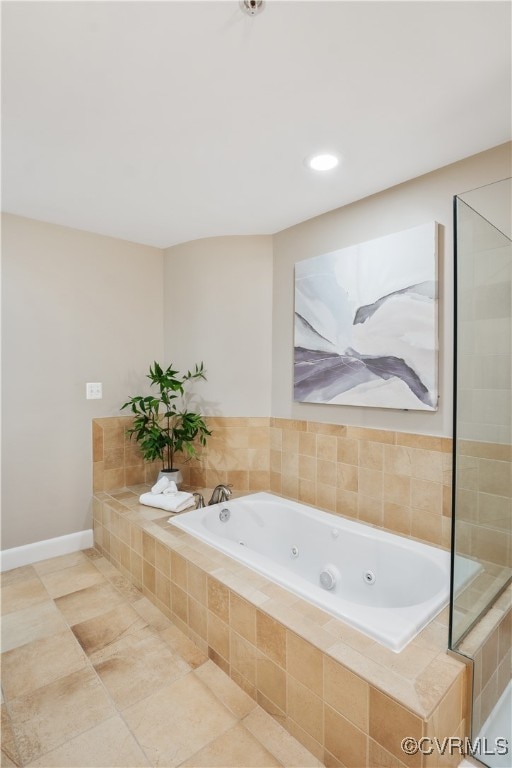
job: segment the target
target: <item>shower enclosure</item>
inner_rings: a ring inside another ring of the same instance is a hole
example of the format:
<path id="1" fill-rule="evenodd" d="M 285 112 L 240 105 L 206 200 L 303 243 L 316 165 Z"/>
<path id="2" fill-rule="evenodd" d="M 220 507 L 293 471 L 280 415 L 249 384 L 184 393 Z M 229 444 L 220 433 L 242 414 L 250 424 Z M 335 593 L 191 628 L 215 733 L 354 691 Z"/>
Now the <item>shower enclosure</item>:
<path id="1" fill-rule="evenodd" d="M 511 239 L 512 179 L 506 179 L 457 196 L 454 201 L 455 249 L 455 321 L 454 456 L 452 552 L 452 584 L 450 612 L 450 648 L 472 659 L 473 688 L 470 736 L 475 749 L 473 756 L 492 768 L 512 765 L 511 708 L 512 482 L 512 243 Z"/>

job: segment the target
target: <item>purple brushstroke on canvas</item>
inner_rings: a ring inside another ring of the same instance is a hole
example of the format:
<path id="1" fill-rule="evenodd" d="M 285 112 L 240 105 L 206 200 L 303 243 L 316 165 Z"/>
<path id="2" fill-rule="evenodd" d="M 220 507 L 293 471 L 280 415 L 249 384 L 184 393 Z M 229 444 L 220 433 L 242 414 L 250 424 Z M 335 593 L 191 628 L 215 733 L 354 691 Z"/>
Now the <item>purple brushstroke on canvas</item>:
<path id="1" fill-rule="evenodd" d="M 294 397 L 305 402 L 314 394 L 316 400 L 320 395 L 323 402 L 327 402 L 342 393 L 362 384 L 380 379 L 385 380 L 395 377 L 403 381 L 420 401 L 428 406 L 432 406 L 431 398 L 427 388 L 415 372 L 403 359 L 392 356 L 380 356 L 360 355 L 354 350 L 348 349 L 344 355 L 322 352 L 295 347 Z"/>
<path id="2" fill-rule="evenodd" d="M 359 385 L 378 380 L 388 380 L 395 377 L 403 381 L 419 401 L 430 407 L 434 405 L 428 389 L 414 370 L 401 358 L 394 356 L 363 355 L 350 348 L 342 354 L 307 349 L 295 346 L 294 397 L 299 400 L 320 399 L 324 402 L 331 400 L 340 394 L 348 391 Z M 425 281 L 393 292 L 382 297 L 373 303 L 359 307 L 354 316 L 353 325 L 362 324 L 368 319 L 389 299 L 398 295 L 412 294 L 423 296 L 427 299 L 435 298 L 435 282 Z M 324 341 L 329 341 L 296 311 L 296 321 L 305 325 L 309 331 Z"/>
<path id="3" fill-rule="evenodd" d="M 333 346 L 331 341 L 319 333 L 304 317 L 297 312 L 295 312 L 296 323 L 297 321 L 300 323 L 306 328 L 313 334 L 324 341 Z"/>
<path id="4" fill-rule="evenodd" d="M 363 323 L 369 318 L 388 300 L 399 295 L 411 295 L 422 296 L 428 299 L 435 299 L 436 293 L 436 286 L 434 281 L 425 281 L 390 293 L 380 298 L 372 304 L 362 306 L 358 308 L 355 314 L 353 323 L 354 325 Z"/>

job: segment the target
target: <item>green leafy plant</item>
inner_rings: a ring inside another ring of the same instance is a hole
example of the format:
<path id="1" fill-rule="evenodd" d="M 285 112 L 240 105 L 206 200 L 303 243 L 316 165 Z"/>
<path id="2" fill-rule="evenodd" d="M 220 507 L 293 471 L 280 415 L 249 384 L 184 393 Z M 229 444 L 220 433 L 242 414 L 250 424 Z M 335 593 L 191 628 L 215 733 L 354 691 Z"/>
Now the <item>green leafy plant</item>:
<path id="1" fill-rule="evenodd" d="M 130 408 L 134 415 L 133 426 L 126 432 L 138 442 L 144 459 L 149 462 L 161 460 L 163 471 L 173 471 L 175 453 L 183 453 L 189 458 L 197 458 L 198 452 L 194 441 L 198 440 L 201 446 L 205 446 L 207 436 L 211 435 L 202 416 L 185 408 L 183 400 L 186 382 L 196 379 L 206 379 L 203 363 L 196 364 L 193 370 L 181 375 L 170 364 L 165 370 L 155 361 L 147 375 L 152 385 L 158 389 L 158 395 L 132 396 L 121 408 Z"/>

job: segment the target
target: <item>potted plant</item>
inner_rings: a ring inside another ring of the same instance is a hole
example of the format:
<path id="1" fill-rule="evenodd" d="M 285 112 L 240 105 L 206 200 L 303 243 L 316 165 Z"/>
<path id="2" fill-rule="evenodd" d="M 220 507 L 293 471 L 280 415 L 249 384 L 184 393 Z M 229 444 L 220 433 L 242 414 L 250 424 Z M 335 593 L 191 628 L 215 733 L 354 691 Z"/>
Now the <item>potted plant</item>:
<path id="1" fill-rule="evenodd" d="M 159 392 L 146 396 L 132 396 L 121 408 L 130 408 L 133 414 L 133 426 L 127 430 L 130 437 L 134 437 L 139 444 L 144 460 L 151 462 L 159 460 L 163 463 L 159 478 L 164 474 L 179 483 L 182 477 L 174 463 L 176 453 L 186 454 L 188 459 L 197 457 L 196 438 L 202 446 L 206 446 L 206 439 L 211 433 L 201 415 L 185 408 L 183 400 L 186 382 L 196 379 L 206 379 L 203 363 L 196 364 L 193 370 L 182 375 L 170 365 L 164 370 L 155 360 L 147 376 Z"/>

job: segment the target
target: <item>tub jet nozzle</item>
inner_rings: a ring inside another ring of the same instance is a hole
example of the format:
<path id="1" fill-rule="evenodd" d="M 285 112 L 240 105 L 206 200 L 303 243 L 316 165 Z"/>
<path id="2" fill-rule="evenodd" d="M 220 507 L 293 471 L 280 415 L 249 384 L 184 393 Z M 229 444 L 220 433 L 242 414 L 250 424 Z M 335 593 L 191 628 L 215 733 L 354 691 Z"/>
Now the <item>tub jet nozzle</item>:
<path id="1" fill-rule="evenodd" d="M 337 581 L 336 574 L 332 569 L 328 567 L 321 571 L 320 576 L 320 583 L 323 588 L 330 591 L 335 588 Z"/>

